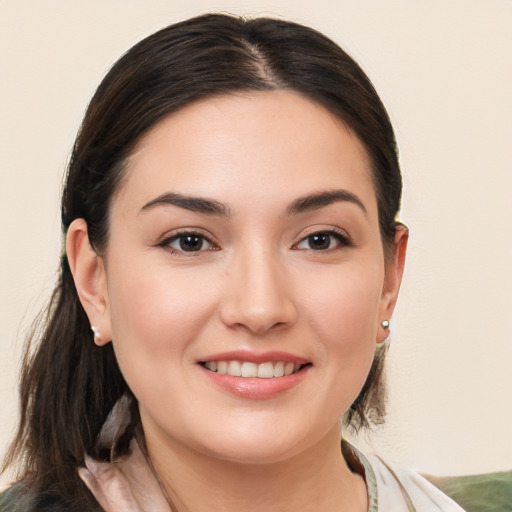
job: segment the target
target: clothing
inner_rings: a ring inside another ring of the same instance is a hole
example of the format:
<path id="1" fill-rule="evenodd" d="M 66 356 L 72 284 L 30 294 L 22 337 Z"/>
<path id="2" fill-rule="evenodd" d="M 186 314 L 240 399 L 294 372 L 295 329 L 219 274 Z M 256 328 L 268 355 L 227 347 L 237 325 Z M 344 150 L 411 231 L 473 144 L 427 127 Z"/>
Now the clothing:
<path id="1" fill-rule="evenodd" d="M 389 465 L 383 462 L 379 457 L 364 455 L 346 441 L 342 441 L 341 447 L 344 458 L 352 471 L 361 475 L 366 481 L 368 497 L 368 512 L 465 512 L 462 508 L 447 496 L 421 476 L 413 471 Z M 148 470 L 148 464 L 135 443 L 132 447 L 132 454 L 122 461 L 121 473 L 115 469 L 111 470 L 107 467 L 112 465 L 100 464 L 100 470 L 93 473 L 101 473 L 106 469 L 108 473 L 105 479 L 110 487 L 99 486 L 104 498 L 116 503 L 128 496 L 136 496 L 137 489 L 127 488 L 130 483 L 137 485 L 136 478 L 146 479 L 144 486 L 153 485 L 152 491 L 153 495 L 161 493 L 159 487 L 155 485 L 155 478 Z M 155 510 L 168 510 L 164 503 L 162 508 L 155 506 Z M 130 497 L 126 502 L 126 510 L 130 510 Z M 114 488 L 118 494 L 111 493 L 109 488 Z M 97 496 L 94 485 L 90 490 Z M 124 491 L 119 494 L 119 489 L 124 487 Z M 116 484 L 112 485 L 114 479 Z"/>
<path id="2" fill-rule="evenodd" d="M 364 455 L 354 447 L 345 441 L 342 441 L 342 452 L 350 468 L 354 471 L 362 474 L 365 479 L 368 493 L 368 512 L 434 512 L 438 511 L 449 512 L 464 512 L 462 508 L 424 478 L 415 472 L 404 468 L 391 466 L 375 455 Z"/>
<path id="3" fill-rule="evenodd" d="M 462 509 L 415 472 L 398 468 L 385 463 L 378 457 L 363 454 L 347 443 L 343 442 L 342 447 L 345 458 L 352 470 L 364 475 L 367 484 L 369 499 L 369 512 L 396 512 L 416 510 L 416 512 L 455 511 Z M 466 507 L 466 512 L 512 512 L 512 471 L 506 472 L 458 477 L 428 478 L 432 480 L 455 499 Z M 72 510 L 83 512 L 83 507 L 74 508 L 66 497 L 53 493 L 42 495 L 33 500 L 28 495 L 27 489 L 23 487 L 22 483 L 18 483 L 0 495 L 0 512 L 68 512 Z M 100 511 L 99 507 L 86 507 L 87 512 Z M 407 494 L 414 508 L 410 508 L 404 490 Z"/>

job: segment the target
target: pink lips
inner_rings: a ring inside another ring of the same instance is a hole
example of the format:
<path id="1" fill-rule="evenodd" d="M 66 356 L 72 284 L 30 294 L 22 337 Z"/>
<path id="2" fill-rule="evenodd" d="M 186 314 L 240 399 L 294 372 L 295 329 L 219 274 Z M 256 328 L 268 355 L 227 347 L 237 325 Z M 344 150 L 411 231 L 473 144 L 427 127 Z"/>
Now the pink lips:
<path id="1" fill-rule="evenodd" d="M 291 389 L 301 383 L 309 372 L 311 366 L 306 359 L 284 352 L 274 351 L 262 353 L 243 351 L 232 351 L 213 354 L 198 362 L 204 374 L 209 380 L 222 389 L 236 396 L 251 399 L 267 399 L 276 397 L 282 393 Z M 204 367 L 204 363 L 209 361 L 237 361 L 254 363 L 258 365 L 270 362 L 275 363 L 291 363 L 302 366 L 300 370 L 290 375 L 270 378 L 242 377 L 217 373 Z"/>
<path id="2" fill-rule="evenodd" d="M 201 361 L 230 361 L 235 360 L 251 362 L 257 364 L 261 364 L 267 362 L 277 362 L 282 361 L 286 363 L 292 362 L 293 363 L 303 365 L 309 362 L 305 359 L 289 353 L 278 351 L 270 351 L 262 353 L 251 352 L 249 351 L 239 350 L 241 351 L 232 351 L 213 354 L 208 356 Z"/>

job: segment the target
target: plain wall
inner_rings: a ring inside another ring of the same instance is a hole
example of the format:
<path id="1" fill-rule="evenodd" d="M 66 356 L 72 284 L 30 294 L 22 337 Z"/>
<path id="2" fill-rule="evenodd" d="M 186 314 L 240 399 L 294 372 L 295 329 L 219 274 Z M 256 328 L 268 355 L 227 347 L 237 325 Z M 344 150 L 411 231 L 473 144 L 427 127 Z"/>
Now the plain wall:
<path id="1" fill-rule="evenodd" d="M 35 313 L 47 299 L 55 279 L 60 252 L 59 195 L 63 173 L 80 119 L 94 90 L 111 64 L 136 41 L 165 25 L 205 11 L 226 11 L 240 14 L 279 15 L 313 26 L 333 38 L 354 56 L 371 77 L 389 111 L 397 133 L 405 184 L 402 218 L 412 231 L 402 294 L 392 326 L 392 343 L 389 358 L 389 413 L 387 425 L 370 437 L 378 454 L 420 470 L 440 474 L 472 473 L 512 468 L 512 362 L 510 311 L 512 304 L 512 174 L 511 170 L 512 110 L 512 3 L 508 0 L 395 0 L 238 1 L 90 0 L 86 2 L 63 0 L 4 0 L 0 2 L 0 348 L 0 455 L 13 433 L 17 415 L 17 373 L 24 333 Z"/>

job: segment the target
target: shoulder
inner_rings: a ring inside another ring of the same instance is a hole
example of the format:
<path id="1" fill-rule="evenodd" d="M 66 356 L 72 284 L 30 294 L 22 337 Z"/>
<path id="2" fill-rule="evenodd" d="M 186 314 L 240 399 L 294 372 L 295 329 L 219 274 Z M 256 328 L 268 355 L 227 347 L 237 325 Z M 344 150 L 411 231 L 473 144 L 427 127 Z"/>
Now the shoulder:
<path id="1" fill-rule="evenodd" d="M 102 509 L 98 506 L 85 504 L 78 505 L 62 493 L 50 490 L 36 494 L 32 493 L 28 487 L 21 482 L 15 484 L 0 494 L 0 512 L 100 512 Z"/>
<path id="2" fill-rule="evenodd" d="M 70 510 L 68 501 L 65 498 L 54 493 L 46 493 L 34 496 L 26 487 L 18 483 L 9 488 L 0 495 L 0 512 L 57 512 Z"/>
<path id="3" fill-rule="evenodd" d="M 363 454 L 351 445 L 349 453 L 347 449 L 347 443 L 344 442 L 342 446 L 345 457 L 351 452 L 353 457 L 357 458 L 363 469 L 368 491 L 369 512 L 433 512 L 437 511 L 448 512 L 465 512 L 460 506 L 430 482 L 414 471 L 392 464 L 386 463 L 379 456 Z"/>
<path id="4" fill-rule="evenodd" d="M 28 492 L 25 492 L 20 484 L 14 484 L 0 494 L 0 512 L 20 512 L 24 509 L 28 512 L 34 510 L 32 505 L 33 499 Z"/>
<path id="5" fill-rule="evenodd" d="M 436 511 L 451 512 L 464 512 L 460 506 L 438 488 L 416 472 L 398 465 L 390 464 L 375 456 L 368 456 L 367 459 L 373 471 L 376 481 L 379 507 L 379 511 L 395 510 L 394 503 L 400 498 L 405 506 L 404 510 L 411 510 L 417 512 L 432 512 Z"/>

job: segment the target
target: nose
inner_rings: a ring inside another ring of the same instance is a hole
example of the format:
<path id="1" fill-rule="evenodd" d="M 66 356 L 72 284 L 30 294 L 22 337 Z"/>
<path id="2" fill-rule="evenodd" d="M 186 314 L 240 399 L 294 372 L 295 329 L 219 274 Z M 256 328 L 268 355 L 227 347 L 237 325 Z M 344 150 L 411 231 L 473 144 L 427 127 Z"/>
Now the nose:
<path id="1" fill-rule="evenodd" d="M 273 329 L 293 324 L 298 316 L 292 295 L 291 284 L 283 264 L 277 256 L 268 251 L 254 250 L 249 256 L 246 252 L 233 260 L 229 267 L 224 298 L 221 307 L 221 316 L 224 323 L 231 328 L 240 328 L 245 329 L 255 334 L 263 334 Z"/>

